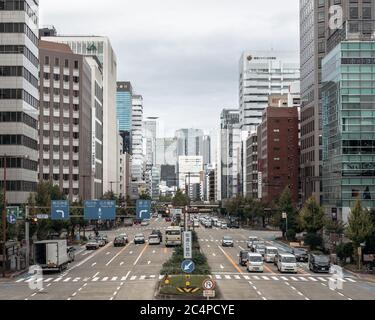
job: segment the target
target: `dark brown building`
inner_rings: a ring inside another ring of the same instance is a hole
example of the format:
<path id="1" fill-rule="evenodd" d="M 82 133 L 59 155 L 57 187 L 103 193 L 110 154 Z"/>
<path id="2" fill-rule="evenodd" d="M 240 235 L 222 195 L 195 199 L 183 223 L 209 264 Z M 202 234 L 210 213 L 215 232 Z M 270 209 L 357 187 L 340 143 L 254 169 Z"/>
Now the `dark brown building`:
<path id="1" fill-rule="evenodd" d="M 269 107 L 264 111 L 261 126 L 259 132 L 258 142 L 260 151 L 259 158 L 259 169 L 262 179 L 262 199 L 267 202 L 273 201 L 282 194 L 286 187 L 290 187 L 292 199 L 295 204 L 298 204 L 299 194 L 299 120 L 297 107 Z"/>
<path id="2" fill-rule="evenodd" d="M 44 41 L 40 41 L 39 51 L 40 65 L 40 111 L 39 180 L 51 181 L 65 193 L 70 201 L 90 198 L 92 182 L 91 165 L 92 152 L 91 133 L 92 120 L 91 115 L 91 69 L 84 56 L 74 54 L 67 45 Z"/>

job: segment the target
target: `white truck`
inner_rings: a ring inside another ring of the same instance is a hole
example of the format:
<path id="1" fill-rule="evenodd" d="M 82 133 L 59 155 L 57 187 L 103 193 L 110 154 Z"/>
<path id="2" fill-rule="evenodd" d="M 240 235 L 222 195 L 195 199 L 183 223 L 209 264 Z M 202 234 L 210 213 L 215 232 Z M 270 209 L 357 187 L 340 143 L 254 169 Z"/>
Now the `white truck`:
<path id="1" fill-rule="evenodd" d="M 67 268 L 69 261 L 67 250 L 67 240 L 47 240 L 45 241 L 41 241 L 34 243 L 34 252 L 35 264 L 40 266 L 44 271 L 57 271 L 61 272 Z"/>

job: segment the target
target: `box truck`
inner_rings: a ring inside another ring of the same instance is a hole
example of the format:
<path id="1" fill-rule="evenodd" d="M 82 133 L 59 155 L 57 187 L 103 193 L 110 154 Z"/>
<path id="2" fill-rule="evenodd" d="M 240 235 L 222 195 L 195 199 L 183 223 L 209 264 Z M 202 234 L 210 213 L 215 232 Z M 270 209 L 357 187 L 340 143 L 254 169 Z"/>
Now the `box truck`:
<path id="1" fill-rule="evenodd" d="M 67 240 L 47 240 L 45 241 L 41 241 L 34 243 L 34 252 L 35 264 L 39 265 L 43 270 L 48 271 L 57 271 L 61 272 L 67 268 L 69 261 L 67 250 Z"/>

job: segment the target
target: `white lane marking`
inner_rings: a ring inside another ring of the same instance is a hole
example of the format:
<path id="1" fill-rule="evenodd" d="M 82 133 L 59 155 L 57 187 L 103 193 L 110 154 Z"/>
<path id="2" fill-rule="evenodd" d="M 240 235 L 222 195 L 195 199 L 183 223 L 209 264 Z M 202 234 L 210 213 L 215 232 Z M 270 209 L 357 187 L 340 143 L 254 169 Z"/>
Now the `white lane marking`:
<path id="1" fill-rule="evenodd" d="M 91 265 L 93 268 L 97 263 L 96 262 Z"/>
<path id="2" fill-rule="evenodd" d="M 123 254 L 123 252 L 126 248 L 125 246 L 125 248 L 116 254 L 106 265 L 106 266 L 110 266 L 108 265 L 115 260 L 122 252 Z"/>
<path id="3" fill-rule="evenodd" d="M 155 254 L 157 252 L 154 250 L 153 249 L 152 254 Z"/>
<path id="4" fill-rule="evenodd" d="M 157 276 L 153 275 L 148 276 L 152 279 L 157 278 L 155 277 Z"/>
<path id="5" fill-rule="evenodd" d="M 111 253 L 112 252 L 107 252 L 106 255 L 110 255 Z"/>
<path id="6" fill-rule="evenodd" d="M 128 272 L 125 277 L 123 277 L 122 276 L 121 281 L 126 281 L 128 277 L 131 272 L 132 271 L 128 271 Z"/>
<path id="7" fill-rule="evenodd" d="M 151 263 L 151 261 L 147 261 L 149 262 L 146 264 L 150 265 Z"/>
<path id="8" fill-rule="evenodd" d="M 161 280 L 165 277 L 163 275 L 159 275 L 159 280 Z"/>
<path id="9" fill-rule="evenodd" d="M 144 250 L 143 249 L 133 264 L 135 266 L 138 262 L 144 253 L 146 251 Z"/>
<path id="10" fill-rule="evenodd" d="M 48 287 L 52 286 L 51 285 L 51 283 L 46 286 Z"/>
<path id="11" fill-rule="evenodd" d="M 58 282 L 63 278 L 61 277 L 58 278 L 53 281 L 54 282 Z"/>
<path id="12" fill-rule="evenodd" d="M 262 297 L 262 298 L 265 302 L 267 299 L 268 298 Z"/>
<path id="13" fill-rule="evenodd" d="M 79 292 L 82 291 L 83 288 L 82 287 L 78 289 Z"/>
<path id="14" fill-rule="evenodd" d="M 299 279 L 306 282 L 307 281 L 309 281 L 307 279 L 303 277 L 299 277 Z"/>
<path id="15" fill-rule="evenodd" d="M 295 277 L 290 277 L 293 281 L 297 281 L 299 280 Z"/>
<path id="16" fill-rule="evenodd" d="M 339 292 L 337 292 L 340 296 L 344 297 L 344 294 L 343 294 Z"/>
<path id="17" fill-rule="evenodd" d="M 93 282 L 97 282 L 99 279 L 99 277 L 96 277 L 92 279 Z"/>
<path id="18" fill-rule="evenodd" d="M 21 282 L 25 280 L 25 278 L 23 278 L 16 281 L 16 283 L 17 283 Z"/>
<path id="19" fill-rule="evenodd" d="M 113 294 L 113 296 L 116 296 L 117 295 L 117 291 L 116 290 Z"/>
<path id="20" fill-rule="evenodd" d="M 240 250 L 245 250 L 240 246 L 239 246 Z"/>
<path id="21" fill-rule="evenodd" d="M 72 277 L 69 277 L 67 278 L 62 282 L 68 282 L 71 278 Z"/>
<path id="22" fill-rule="evenodd" d="M 85 256 L 91 252 L 87 251 L 83 253 L 82 252 L 82 256 Z"/>
<path id="23" fill-rule="evenodd" d="M 216 254 L 214 253 L 212 253 L 212 256 L 216 257 Z"/>
<path id="24" fill-rule="evenodd" d="M 221 280 L 223 278 L 219 275 L 217 275 L 215 276 L 217 280 Z"/>
<path id="25" fill-rule="evenodd" d="M 34 293 L 30 296 L 33 297 L 38 293 Z"/>
<path id="26" fill-rule="evenodd" d="M 233 277 L 237 280 L 240 280 L 242 278 L 238 275 L 236 275 Z"/>
<path id="27" fill-rule="evenodd" d="M 229 280 L 232 278 L 228 275 L 225 275 L 225 278 Z"/>
<path id="28" fill-rule="evenodd" d="M 319 280 L 323 282 L 326 282 L 326 279 L 322 278 L 323 277 L 318 277 Z"/>
<path id="29" fill-rule="evenodd" d="M 245 275 L 244 278 L 246 280 L 250 280 L 250 277 Z"/>
<path id="30" fill-rule="evenodd" d="M 112 277 L 111 281 L 116 281 L 118 278 L 119 277 Z"/>
<path id="31" fill-rule="evenodd" d="M 130 281 L 134 281 L 137 277 L 138 276 L 132 276 L 130 279 Z"/>
<path id="32" fill-rule="evenodd" d="M 72 297 L 75 297 L 77 294 L 77 292 L 76 292 L 72 294 Z"/>
<path id="33" fill-rule="evenodd" d="M 320 284 L 324 286 L 327 287 L 327 285 L 323 283 Z"/>
<path id="34" fill-rule="evenodd" d="M 346 280 L 352 282 L 352 283 L 356 283 L 356 281 L 350 278 L 346 278 Z"/>
<path id="35" fill-rule="evenodd" d="M 98 276 L 100 272 L 98 272 L 92 277 L 94 278 Z"/>
<path id="36" fill-rule="evenodd" d="M 262 296 L 262 293 L 259 291 L 257 291 L 257 294 L 260 296 Z"/>
<path id="37" fill-rule="evenodd" d="M 312 277 L 309 277 L 310 280 L 314 282 L 317 282 L 318 280 Z"/>
<path id="38" fill-rule="evenodd" d="M 224 266 L 222 265 L 219 266 L 221 267 L 219 268 L 224 269 Z"/>
<path id="39" fill-rule="evenodd" d="M 89 281 L 90 278 L 86 277 L 83 279 L 83 282 L 85 282 Z"/>
<path id="40" fill-rule="evenodd" d="M 270 277 L 274 280 L 279 281 L 281 279 L 278 279 L 278 278 L 274 276 Z"/>
<path id="41" fill-rule="evenodd" d="M 269 280 L 271 279 L 266 276 L 262 276 L 263 279 L 265 280 Z"/>
<path id="42" fill-rule="evenodd" d="M 81 278 L 80 277 L 76 277 L 73 281 L 74 282 L 78 282 Z"/>
<path id="43" fill-rule="evenodd" d="M 48 278 L 43 281 L 46 283 L 47 283 L 51 281 L 52 280 L 54 279 L 52 278 Z"/>
<path id="44" fill-rule="evenodd" d="M 208 248 L 210 248 L 210 245 L 207 245 Z"/>
<path id="45" fill-rule="evenodd" d="M 130 251 L 129 254 L 132 255 L 133 253 L 133 251 Z"/>
<path id="46" fill-rule="evenodd" d="M 143 274 L 140 278 L 140 280 L 145 280 L 146 276 L 144 275 Z"/>
<path id="47" fill-rule="evenodd" d="M 296 292 L 301 296 L 302 296 L 304 295 L 300 292 Z"/>
<path id="48" fill-rule="evenodd" d="M 281 276 L 281 279 L 285 281 L 288 281 L 288 278 L 284 276 Z"/>
<path id="49" fill-rule="evenodd" d="M 259 280 L 261 279 L 257 276 L 253 276 L 253 279 L 258 280 Z"/>
<path id="50" fill-rule="evenodd" d="M 71 268 L 70 268 L 68 272 L 69 272 L 78 267 L 79 267 L 94 257 L 105 249 L 105 247 L 102 248 L 98 250 L 88 257 L 86 258 L 82 261 L 76 265 Z M 110 242 L 105 246 L 108 246 L 112 244 L 112 242 Z"/>

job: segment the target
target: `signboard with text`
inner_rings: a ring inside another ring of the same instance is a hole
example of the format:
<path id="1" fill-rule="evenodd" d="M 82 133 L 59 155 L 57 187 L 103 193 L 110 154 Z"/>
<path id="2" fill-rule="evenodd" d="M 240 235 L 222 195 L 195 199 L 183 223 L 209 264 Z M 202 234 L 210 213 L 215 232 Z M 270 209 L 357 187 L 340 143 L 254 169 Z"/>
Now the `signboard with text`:
<path id="1" fill-rule="evenodd" d="M 136 207 L 137 220 L 138 219 L 142 219 L 141 220 L 147 219 L 151 219 L 151 204 L 152 204 L 150 200 L 137 200 Z"/>
<path id="2" fill-rule="evenodd" d="M 107 200 L 92 200 L 88 201 L 85 201 L 84 212 L 84 218 L 87 220 L 115 220 L 116 216 L 116 203 L 115 201 Z"/>
<path id="3" fill-rule="evenodd" d="M 184 232 L 183 235 L 183 243 L 184 255 L 184 259 L 192 259 L 192 232 Z"/>
<path id="4" fill-rule="evenodd" d="M 69 220 L 70 218 L 70 213 L 69 202 L 64 200 L 62 201 L 52 201 L 51 204 L 51 219 L 54 220 Z"/>

